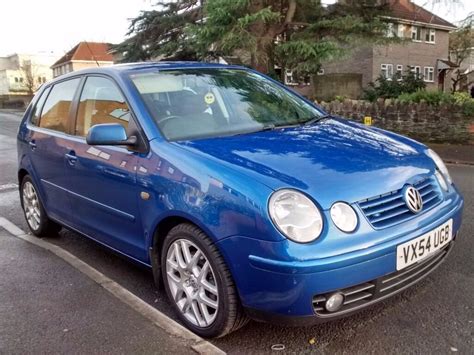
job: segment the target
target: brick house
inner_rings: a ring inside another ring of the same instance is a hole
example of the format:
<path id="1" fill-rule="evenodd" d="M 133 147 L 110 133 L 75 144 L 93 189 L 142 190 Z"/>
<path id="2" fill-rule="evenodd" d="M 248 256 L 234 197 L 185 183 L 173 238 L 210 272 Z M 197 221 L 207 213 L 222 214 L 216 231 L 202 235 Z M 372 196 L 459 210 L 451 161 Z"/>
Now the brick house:
<path id="1" fill-rule="evenodd" d="M 382 46 L 371 45 L 362 47 L 353 52 L 349 58 L 334 62 L 323 64 L 321 74 L 315 77 L 316 94 L 324 91 L 325 82 L 332 82 L 332 91 L 338 91 L 333 83 L 339 83 L 339 95 L 345 95 L 351 97 L 360 96 L 362 89 L 382 75 L 390 80 L 398 73 L 404 73 L 409 70 L 419 75 L 425 82 L 428 89 L 449 90 L 450 86 L 449 74 L 456 66 L 449 61 L 449 33 L 457 27 L 408 0 L 390 0 L 390 15 L 384 18 L 391 23 L 387 37 L 398 37 L 405 40 L 401 43 Z M 344 83 L 345 74 L 351 83 Z"/>
<path id="2" fill-rule="evenodd" d="M 111 53 L 110 44 L 98 42 L 80 42 L 70 50 L 62 57 L 51 66 L 53 73 L 53 77 L 54 77 L 74 71 L 86 68 L 102 66 L 106 66 L 114 64 L 114 57 Z"/>

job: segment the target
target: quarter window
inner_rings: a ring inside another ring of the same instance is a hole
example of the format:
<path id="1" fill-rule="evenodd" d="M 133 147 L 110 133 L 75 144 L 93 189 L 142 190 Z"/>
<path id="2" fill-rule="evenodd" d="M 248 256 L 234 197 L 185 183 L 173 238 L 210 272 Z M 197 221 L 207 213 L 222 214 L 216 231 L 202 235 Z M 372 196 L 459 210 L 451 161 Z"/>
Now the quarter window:
<path id="1" fill-rule="evenodd" d="M 124 98 L 116 86 L 111 80 L 101 77 L 89 77 L 86 81 L 80 100 L 75 130 L 75 134 L 79 136 L 86 136 L 88 131 L 93 125 L 105 123 L 119 123 L 127 129 L 130 117 L 130 110 Z"/>
<path id="2" fill-rule="evenodd" d="M 40 127 L 54 130 L 62 132 L 67 132 L 68 121 L 69 113 L 74 95 L 80 80 L 79 78 L 76 78 L 56 84 L 52 88 L 43 108 L 40 121 Z"/>
<path id="3" fill-rule="evenodd" d="M 45 102 L 47 97 L 50 90 L 49 88 L 42 93 L 40 98 L 38 100 L 33 111 L 30 121 L 31 124 L 37 126 L 40 118 L 41 110 Z"/>

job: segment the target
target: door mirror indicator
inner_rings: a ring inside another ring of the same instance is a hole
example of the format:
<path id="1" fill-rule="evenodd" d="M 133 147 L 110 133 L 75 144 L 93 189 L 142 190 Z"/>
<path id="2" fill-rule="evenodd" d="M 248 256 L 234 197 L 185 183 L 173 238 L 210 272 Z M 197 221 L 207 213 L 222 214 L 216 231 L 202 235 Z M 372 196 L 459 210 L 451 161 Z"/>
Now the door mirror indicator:
<path id="1" fill-rule="evenodd" d="M 137 136 L 132 136 L 128 137 L 125 129 L 122 125 L 115 123 L 108 124 L 98 124 L 91 127 L 88 132 L 86 139 L 87 144 L 92 145 L 118 145 L 133 146 L 137 144 Z"/>

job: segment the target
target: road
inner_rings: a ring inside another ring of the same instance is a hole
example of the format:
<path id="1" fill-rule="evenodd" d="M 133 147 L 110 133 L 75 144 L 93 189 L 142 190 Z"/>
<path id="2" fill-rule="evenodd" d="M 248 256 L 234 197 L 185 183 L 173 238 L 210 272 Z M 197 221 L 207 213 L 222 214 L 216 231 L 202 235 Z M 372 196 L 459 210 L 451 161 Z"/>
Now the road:
<path id="1" fill-rule="evenodd" d="M 474 267 L 473 257 L 474 243 L 474 166 L 459 166 L 449 166 L 454 181 L 465 196 L 464 225 L 455 247 L 448 260 L 422 282 L 390 300 L 352 317 L 330 323 L 304 328 L 290 328 L 254 322 L 243 329 L 224 338 L 211 341 L 217 346 L 229 353 L 271 353 L 273 344 L 282 344 L 285 348 L 281 353 L 445 353 L 455 352 L 465 354 L 474 352 Z M 175 318 L 168 303 L 164 291 L 155 290 L 150 272 L 118 256 L 95 243 L 72 232 L 63 230 L 58 238 L 48 239 L 80 258 L 164 313 Z M 16 184 L 16 133 L 20 116 L 0 111 L 0 151 L 2 159 L 0 163 L 0 214 L 27 231 L 20 206 L 17 189 L 8 184 Z"/>

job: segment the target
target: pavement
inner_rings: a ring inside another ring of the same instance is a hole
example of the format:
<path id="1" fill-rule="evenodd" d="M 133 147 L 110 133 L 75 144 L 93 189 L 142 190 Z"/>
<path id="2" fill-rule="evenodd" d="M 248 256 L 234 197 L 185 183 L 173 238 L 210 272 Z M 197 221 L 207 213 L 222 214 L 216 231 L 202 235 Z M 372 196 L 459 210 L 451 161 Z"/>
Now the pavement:
<path id="1" fill-rule="evenodd" d="M 28 241 L 29 236 L 15 235 L 0 229 L 0 353 L 125 353 L 157 353 L 173 351 L 180 354 L 200 350 L 192 347 L 196 341 L 173 335 L 151 321 L 148 312 L 153 309 L 170 318 L 170 322 L 177 320 L 163 291 L 156 289 L 149 271 L 126 260 L 96 243 L 70 231 L 63 230 L 58 236 L 44 240 L 47 249 Z M 379 353 L 449 353 L 474 354 L 474 264 L 472 260 L 474 245 L 474 165 L 471 147 L 460 148 L 432 146 L 444 158 L 462 149 L 466 154 L 451 161 L 462 162 L 448 166 L 454 181 L 465 197 L 464 225 L 451 255 L 436 271 L 412 288 L 368 310 L 351 317 L 312 327 L 293 328 L 254 322 L 224 338 L 211 340 L 212 344 L 230 354 L 295 353 L 352 353 L 356 354 Z M 19 120 L 19 113 L 0 111 L 0 215 L 24 230 L 27 228 L 19 203 L 16 181 L 16 131 Z M 148 306 L 134 307 L 57 255 L 68 253 L 103 275 L 115 285 L 130 293 Z M 274 344 L 281 344 L 284 349 L 280 351 L 271 350 Z"/>
<path id="2" fill-rule="evenodd" d="M 91 354 L 118 353 L 122 354 L 137 353 L 170 353 L 189 354 L 194 353 L 191 343 L 171 336 L 131 308 L 88 277 L 48 251 L 5 232 L 0 231 L 0 311 L 0 353 L 8 354 L 19 353 L 78 353 Z"/>

